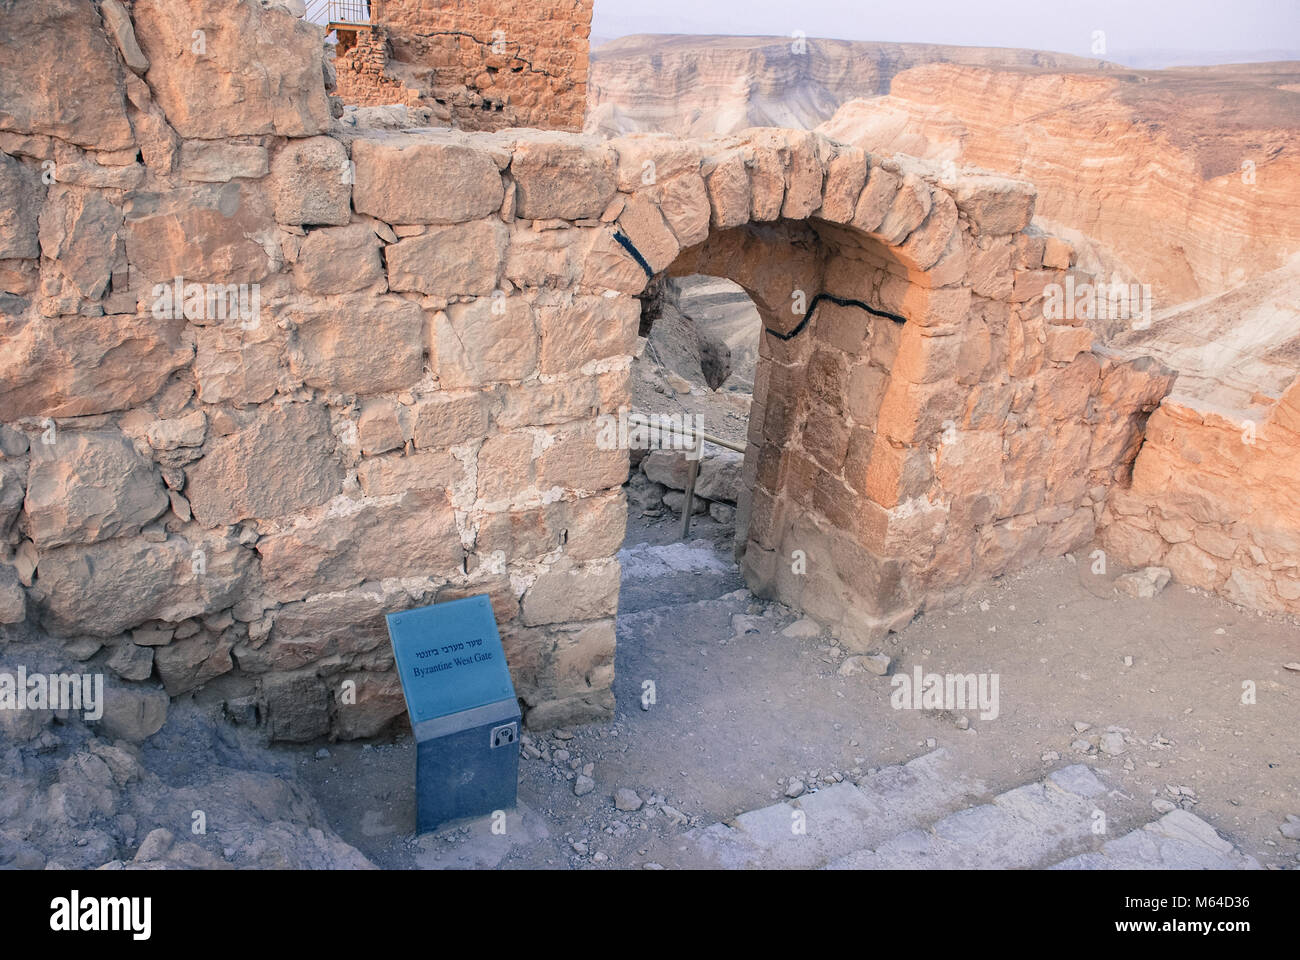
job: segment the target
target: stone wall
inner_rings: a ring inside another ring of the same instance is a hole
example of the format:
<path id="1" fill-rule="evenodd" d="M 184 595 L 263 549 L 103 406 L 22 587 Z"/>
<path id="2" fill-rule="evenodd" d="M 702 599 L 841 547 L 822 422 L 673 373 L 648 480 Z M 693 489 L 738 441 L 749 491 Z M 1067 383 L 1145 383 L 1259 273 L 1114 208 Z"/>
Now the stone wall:
<path id="1" fill-rule="evenodd" d="M 388 72 L 388 53 L 386 36 L 382 26 L 367 30 L 345 31 L 339 38 L 334 59 L 337 77 L 337 95 L 346 104 L 360 106 L 378 106 L 396 104 L 415 106 L 420 103 L 419 91 L 406 88 Z"/>
<path id="2" fill-rule="evenodd" d="M 594 416 L 625 403 L 642 271 L 617 250 L 598 216 L 614 193 L 613 150 L 564 142 L 460 135 L 332 137 L 318 31 L 278 9 L 221 0 L 137 0 L 116 43 L 88 0 L 53 0 L 36 11 L 1 12 L 0 178 L 6 199 L 0 230 L 0 531 L 0 612 L 65 639 L 69 654 L 138 681 L 156 677 L 173 696 L 207 687 L 241 715 L 253 710 L 279 739 L 370 735 L 405 711 L 381 614 L 476 592 L 491 595 L 529 722 L 539 726 L 609 714 L 627 450 L 597 451 Z M 571 161 L 588 176 L 571 183 L 556 176 Z M 203 299 L 241 283 L 232 302 Z M 40 72 L 52 81 L 39 89 L 21 81 Z M 205 30 L 203 50 L 190 46 L 193 29 Z"/>
<path id="3" fill-rule="evenodd" d="M 452 125 L 468 130 L 496 130 L 514 126 L 581 131 L 585 112 L 592 0 L 495 0 L 489 3 L 460 0 L 377 0 L 371 20 L 382 25 L 389 35 L 397 74 L 452 111 Z"/>
<path id="4" fill-rule="evenodd" d="M 1216 593 L 1247 608 L 1300 614 L 1300 415 L 1300 384 L 1297 380 L 1258 424 L 1166 398 L 1149 422 L 1145 441 L 1136 461 L 1131 485 L 1113 489 L 1103 515 L 1102 543 L 1108 554 L 1124 564 L 1166 566 L 1178 581 Z"/>
<path id="5" fill-rule="evenodd" d="M 370 736 L 404 713 L 382 614 L 478 592 L 491 596 L 527 721 L 536 727 L 609 715 L 629 451 L 602 442 L 605 416 L 625 407 L 642 291 L 654 273 L 702 271 L 732 277 L 751 293 L 767 326 L 793 337 L 765 335 L 751 428 L 742 534 L 744 572 L 756 590 L 803 608 L 858 647 L 974 582 L 1089 541 L 1108 486 L 1127 475 L 1145 417 L 1169 388 L 1169 373 L 1146 361 L 1120 363 L 1091 351 L 1087 329 L 1044 323 L 1040 292 L 1069 268 L 1068 249 L 1026 232 L 1035 197 L 1028 184 L 976 174 L 946 184 L 928 167 L 877 158 L 814 134 L 768 129 L 701 143 L 651 136 L 605 141 L 559 132 L 358 131 L 330 118 L 318 32 L 280 9 L 245 0 L 138 0 L 129 12 L 107 0 L 52 0 L 28 12 L 0 11 L 0 181 L 8 200 L 0 224 L 0 621 L 28 623 L 64 640 L 68 655 L 181 696 L 201 690 L 285 740 Z M 870 315 L 853 302 L 903 316 L 905 324 Z"/>

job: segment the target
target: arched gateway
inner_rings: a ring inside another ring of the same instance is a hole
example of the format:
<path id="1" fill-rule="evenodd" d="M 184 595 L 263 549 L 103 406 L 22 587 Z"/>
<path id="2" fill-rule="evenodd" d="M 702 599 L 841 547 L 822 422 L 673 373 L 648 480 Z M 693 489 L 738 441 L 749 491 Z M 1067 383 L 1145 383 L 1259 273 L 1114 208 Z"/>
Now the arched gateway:
<path id="1" fill-rule="evenodd" d="M 241 4 L 240 14 L 278 40 L 249 54 L 246 31 L 212 32 L 201 58 L 191 51 L 193 22 L 173 5 L 137 2 L 133 18 L 142 57 L 131 71 L 113 55 L 76 79 L 100 106 L 92 127 L 54 108 L 11 119 L 0 174 L 18 200 L 14 205 L 0 356 L 0 572 L 35 622 L 84 656 L 108 657 L 121 677 L 158 675 L 170 696 L 204 688 L 236 711 L 256 710 L 280 739 L 371 736 L 404 711 L 382 614 L 472 593 L 490 594 L 529 723 L 539 726 L 609 715 L 629 451 L 598 443 L 600 417 L 627 406 L 641 292 L 653 274 L 702 272 L 732 278 L 750 293 L 765 323 L 750 429 L 739 549 L 748 583 L 832 626 L 850 647 L 867 647 L 925 606 L 947 602 L 968 585 L 1088 541 L 1107 488 L 1130 468 L 1145 417 L 1168 389 L 1170 377 L 1150 363 L 1118 363 L 1092 350 L 1088 330 L 1043 319 L 1042 290 L 1067 276 L 1069 250 L 1028 229 L 1034 198 L 1030 185 L 978 173 L 947 177 L 905 159 L 885 160 L 806 132 L 763 129 L 709 142 L 640 135 L 609 141 L 558 132 L 351 131 L 331 119 L 316 31 L 283 13 Z M 78 145 L 52 185 L 40 180 L 55 135 Z M 62 26 L 107 52 L 97 17 Z"/>

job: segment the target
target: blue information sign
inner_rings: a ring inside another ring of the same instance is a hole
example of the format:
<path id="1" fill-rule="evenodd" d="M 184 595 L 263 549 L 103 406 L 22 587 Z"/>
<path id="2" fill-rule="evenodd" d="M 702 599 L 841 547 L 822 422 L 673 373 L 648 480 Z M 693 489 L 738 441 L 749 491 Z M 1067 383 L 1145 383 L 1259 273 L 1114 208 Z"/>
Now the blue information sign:
<path id="1" fill-rule="evenodd" d="M 515 695 L 491 605 L 486 595 L 475 596 L 390 614 L 386 618 L 401 682 L 413 725 L 501 701 L 513 701 Z"/>

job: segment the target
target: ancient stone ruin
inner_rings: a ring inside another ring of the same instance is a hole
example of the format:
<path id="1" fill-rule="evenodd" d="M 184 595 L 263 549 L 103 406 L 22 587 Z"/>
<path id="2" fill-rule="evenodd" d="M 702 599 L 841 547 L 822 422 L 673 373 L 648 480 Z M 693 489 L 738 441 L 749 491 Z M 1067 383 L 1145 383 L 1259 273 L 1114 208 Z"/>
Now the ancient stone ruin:
<path id="1" fill-rule="evenodd" d="M 360 105 L 428 104 L 461 129 L 496 130 L 515 126 L 581 131 L 584 119 L 592 0 L 537 0 L 483 4 L 441 0 L 320 0 L 307 8 L 316 19 L 336 27 L 339 94 L 344 103 Z"/>
<path id="2" fill-rule="evenodd" d="M 371 737 L 404 712 L 382 614 L 475 593 L 490 594 L 528 724 L 538 727 L 609 716 L 629 450 L 606 441 L 609 418 L 627 409 L 642 290 L 655 275 L 703 273 L 735 280 L 752 296 L 765 325 L 745 462 L 736 551 L 753 590 L 807 612 L 854 650 L 868 651 L 921 610 L 951 603 L 973 584 L 1091 543 L 1098 534 L 1135 563 L 1184 557 L 1220 584 L 1229 572 L 1190 553 L 1192 539 L 1220 559 L 1258 550 L 1264 570 L 1289 543 L 1278 530 L 1237 529 L 1219 507 L 1232 493 L 1206 484 L 1183 495 L 1178 517 L 1143 496 L 1212 468 L 1182 440 L 1176 410 L 1160 408 L 1174 373 L 1151 359 L 1121 360 L 1098 348 L 1082 323 L 1044 319 L 1043 291 L 1071 273 L 1070 245 L 1028 230 L 1036 193 L 1027 182 L 878 157 L 816 133 L 765 128 L 699 142 L 649 134 L 606 139 L 480 123 L 577 125 L 585 53 L 563 53 L 569 91 L 510 92 L 509 109 L 451 114 L 468 129 L 366 130 L 335 121 L 319 27 L 250 0 L 54 0 L 1 16 L 0 55 L 25 69 L 0 71 L 0 347 L 0 615 L 64 639 L 70 656 L 103 659 L 125 679 L 159 678 L 173 697 L 208 685 L 234 710 L 254 711 L 280 740 Z M 1298 589 L 1237 567 L 1240 592 L 1294 610 Z M 505 90 L 512 61 L 457 44 L 465 58 L 433 70 L 487 71 Z M 394 48 L 435 49 L 403 36 L 415 4 L 381 3 Z M 564 4 L 555 51 L 585 32 L 590 3 Z M 1297 436 L 1296 390 L 1262 429 Z M 350 680 L 358 703 L 340 710 L 337 691 Z M 1295 440 L 1271 450 L 1280 471 Z"/>

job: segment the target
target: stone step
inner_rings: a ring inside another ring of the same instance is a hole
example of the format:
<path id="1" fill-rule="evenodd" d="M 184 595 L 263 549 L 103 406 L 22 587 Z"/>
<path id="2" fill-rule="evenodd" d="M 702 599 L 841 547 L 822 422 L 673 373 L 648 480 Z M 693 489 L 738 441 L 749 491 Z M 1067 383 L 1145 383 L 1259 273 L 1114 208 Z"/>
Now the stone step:
<path id="1" fill-rule="evenodd" d="M 906 830 L 873 849 L 858 850 L 827 865 L 831 869 L 1012 869 L 1045 866 L 1072 854 L 1091 850 L 1101 842 L 1093 829 L 1098 822 L 1106 787 L 1086 765 L 1078 764 L 1053 772 L 1045 781 L 1027 784 L 996 796 L 992 802 L 957 811 L 926 827 Z"/>
<path id="2" fill-rule="evenodd" d="M 676 865 L 700 867 L 786 869 L 813 868 L 882 843 L 890 837 L 943 816 L 987 794 L 984 782 L 961 775 L 947 751 L 939 749 L 901 765 L 886 767 L 854 784 L 846 781 L 794 799 L 745 813 L 731 821 L 691 831 L 682 838 L 686 847 L 670 857 Z"/>
<path id="3" fill-rule="evenodd" d="M 1212 825 L 1187 811 L 1179 809 L 1168 813 L 1159 819 L 1116 839 L 1104 843 L 1099 851 L 1079 854 L 1052 865 L 1051 869 L 1114 870 L 1186 869 L 1219 870 L 1263 869 L 1256 859 L 1239 851 L 1229 842 L 1221 837 Z"/>
<path id="4" fill-rule="evenodd" d="M 657 862 L 674 867 L 741 869 L 1259 869 L 1258 862 L 1238 851 L 1206 822 L 1182 809 L 1113 840 L 1104 839 L 1108 786 L 1084 763 L 1061 768 L 1040 781 L 1018 786 L 982 803 L 988 792 L 983 782 L 961 775 L 947 751 L 939 749 L 904 764 L 885 768 L 855 784 L 846 782 L 683 834 L 670 853 L 658 851 Z"/>

